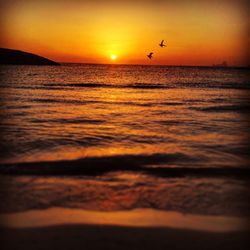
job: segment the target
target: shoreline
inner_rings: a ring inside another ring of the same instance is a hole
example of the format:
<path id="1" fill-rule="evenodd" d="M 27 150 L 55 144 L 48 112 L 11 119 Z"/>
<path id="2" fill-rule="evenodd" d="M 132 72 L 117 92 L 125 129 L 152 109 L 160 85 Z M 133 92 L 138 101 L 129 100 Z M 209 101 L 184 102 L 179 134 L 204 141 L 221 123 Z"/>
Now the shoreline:
<path id="1" fill-rule="evenodd" d="M 152 249 L 156 250 L 169 249 L 181 250 L 198 249 L 206 250 L 219 249 L 235 250 L 239 249 L 243 250 L 248 249 L 248 239 L 250 230 L 243 218 L 219 216 L 208 216 L 183 214 L 176 212 L 169 212 L 150 209 L 138 209 L 126 211 L 110 212 L 104 212 L 90 211 L 78 209 L 51 208 L 43 210 L 30 210 L 25 212 L 5 214 L 0 216 L 0 231 L 2 246 L 2 250 L 18 250 L 23 249 L 32 250 L 36 249 L 40 250 L 69 249 L 99 250 L 100 249 L 113 250 L 117 249 L 124 250 Z"/>
<path id="2" fill-rule="evenodd" d="M 98 211 L 78 209 L 51 207 L 52 208 L 37 210 L 30 210 L 23 212 L 0 214 L 0 226 L 8 228 L 14 228 L 18 229 L 50 227 L 75 224 L 75 225 L 113 226 L 126 227 L 164 228 L 180 229 L 213 232 L 218 232 L 222 233 L 227 232 L 242 231 L 246 231 L 248 226 L 246 222 L 250 220 L 248 217 L 219 216 L 207 215 L 201 215 L 185 214 L 174 211 L 167 211 L 148 208 L 139 208 L 130 210 L 110 211 Z"/>

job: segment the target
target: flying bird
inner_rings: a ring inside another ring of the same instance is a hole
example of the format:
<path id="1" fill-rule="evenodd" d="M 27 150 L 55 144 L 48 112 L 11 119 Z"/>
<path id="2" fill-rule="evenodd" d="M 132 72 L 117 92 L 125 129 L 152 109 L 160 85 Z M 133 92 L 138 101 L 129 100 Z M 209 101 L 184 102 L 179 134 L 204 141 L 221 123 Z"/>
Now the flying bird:
<path id="1" fill-rule="evenodd" d="M 164 41 L 163 39 L 159 45 L 161 47 L 165 47 L 166 45 L 165 46 Z"/>
<path id="2" fill-rule="evenodd" d="M 153 52 L 151 52 L 147 55 L 149 59 L 152 59 Z"/>

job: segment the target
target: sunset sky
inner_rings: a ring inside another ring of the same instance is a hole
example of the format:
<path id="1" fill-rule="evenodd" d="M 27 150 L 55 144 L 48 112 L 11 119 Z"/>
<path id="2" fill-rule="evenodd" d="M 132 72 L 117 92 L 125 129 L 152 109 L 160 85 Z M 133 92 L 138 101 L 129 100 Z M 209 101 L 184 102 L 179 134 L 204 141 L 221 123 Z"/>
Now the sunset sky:
<path id="1" fill-rule="evenodd" d="M 1 1 L 1 34 L 0 47 L 19 49 L 37 54 L 61 62 L 144 64 L 189 65 L 209 65 L 226 61 L 231 65 L 247 65 L 247 60 L 248 28 L 247 5 L 242 1 L 211 0 L 189 1 L 146 0 L 142 1 L 138 0 L 117 1 L 111 0 L 74 0 L 70 1 L 50 0 L 37 1 L 25 0 Z M 158 45 L 163 38 L 168 46 L 161 49 Z M 154 60 L 149 60 L 146 56 L 150 51 L 154 52 Z"/>

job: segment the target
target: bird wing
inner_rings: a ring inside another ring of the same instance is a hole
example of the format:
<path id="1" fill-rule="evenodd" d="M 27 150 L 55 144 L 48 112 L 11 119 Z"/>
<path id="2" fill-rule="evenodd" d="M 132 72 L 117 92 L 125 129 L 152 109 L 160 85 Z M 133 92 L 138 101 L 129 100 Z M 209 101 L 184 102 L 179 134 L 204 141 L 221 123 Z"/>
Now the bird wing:
<path id="1" fill-rule="evenodd" d="M 162 45 L 164 42 L 164 40 L 162 40 L 161 43 Z"/>

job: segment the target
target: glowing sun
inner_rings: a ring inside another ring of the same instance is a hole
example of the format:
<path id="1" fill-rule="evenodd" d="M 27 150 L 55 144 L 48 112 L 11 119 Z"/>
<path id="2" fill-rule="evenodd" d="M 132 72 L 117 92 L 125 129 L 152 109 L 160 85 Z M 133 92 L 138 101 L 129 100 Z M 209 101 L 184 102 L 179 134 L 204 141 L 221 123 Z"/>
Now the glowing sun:
<path id="1" fill-rule="evenodd" d="M 117 56 L 114 54 L 113 54 L 110 56 L 111 60 L 116 60 Z"/>

